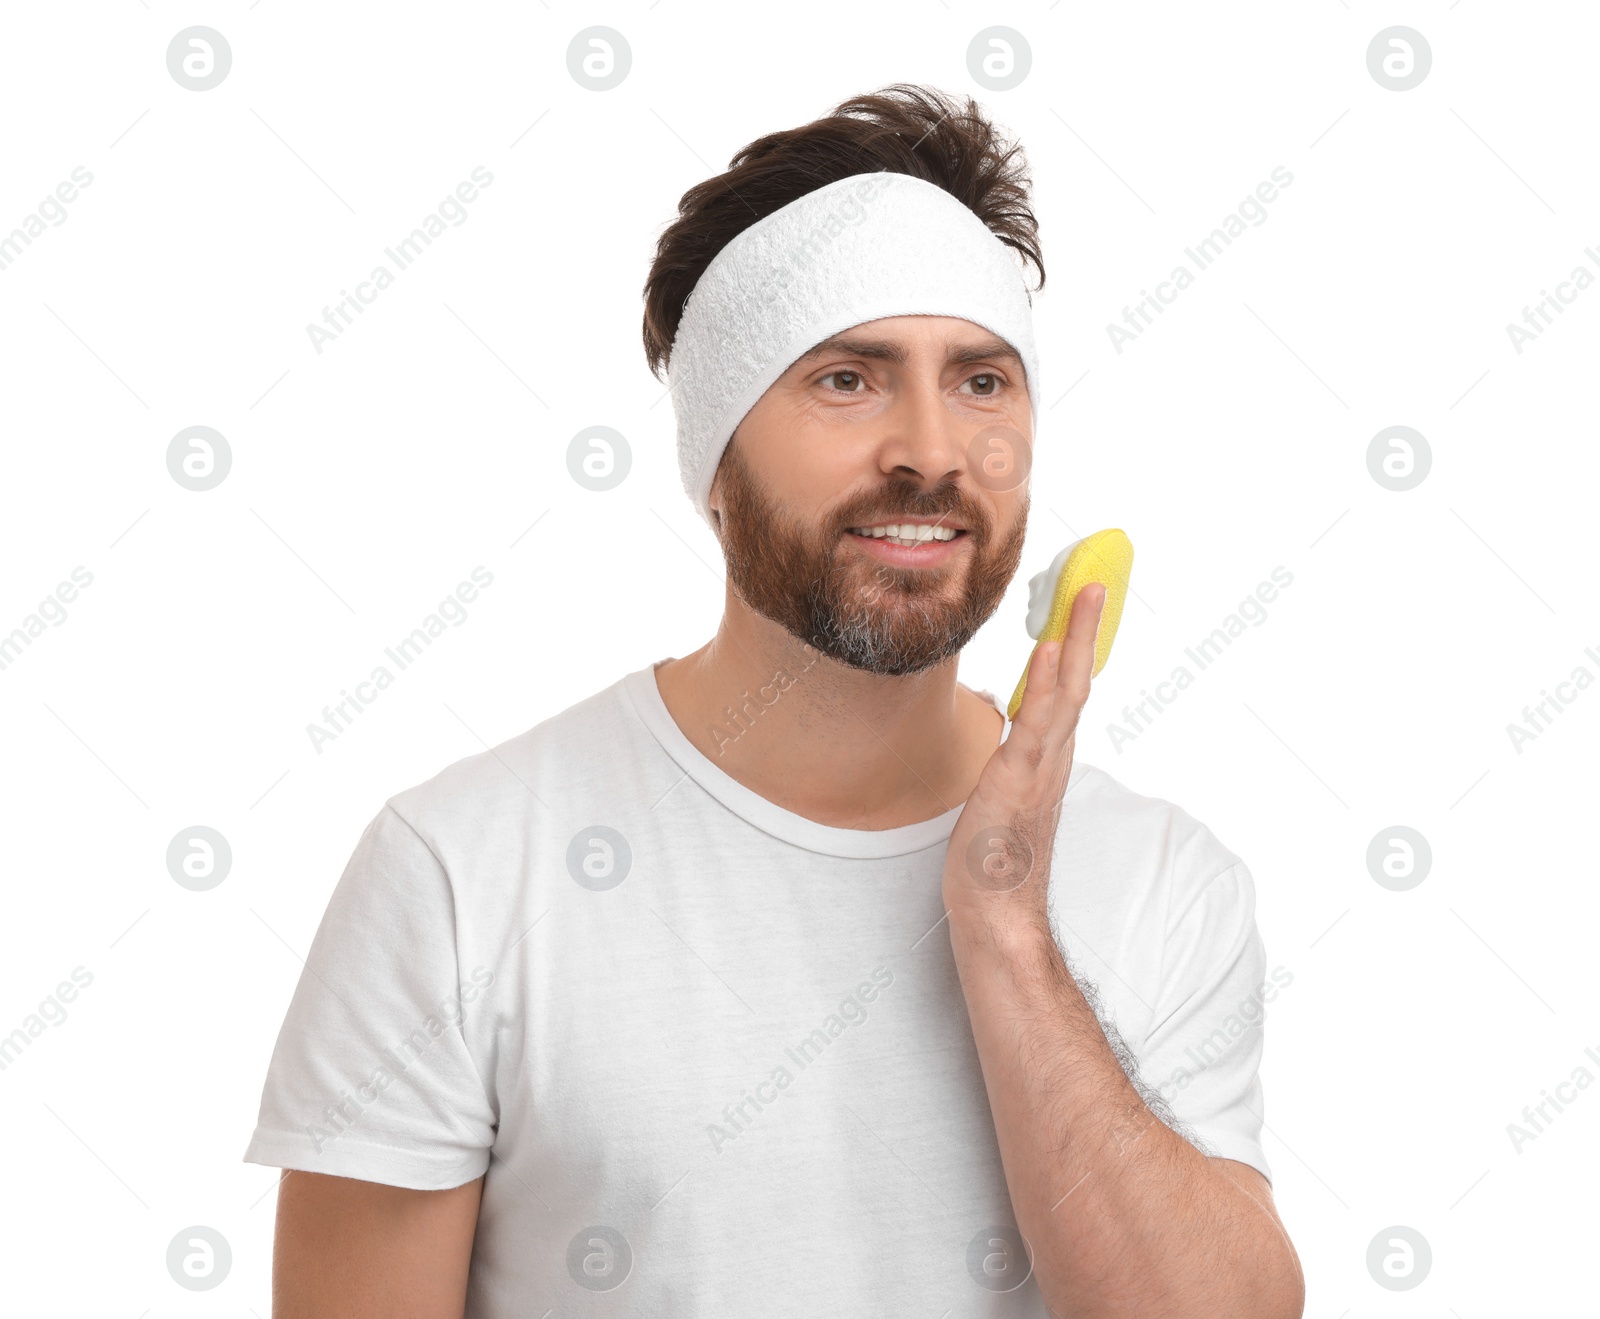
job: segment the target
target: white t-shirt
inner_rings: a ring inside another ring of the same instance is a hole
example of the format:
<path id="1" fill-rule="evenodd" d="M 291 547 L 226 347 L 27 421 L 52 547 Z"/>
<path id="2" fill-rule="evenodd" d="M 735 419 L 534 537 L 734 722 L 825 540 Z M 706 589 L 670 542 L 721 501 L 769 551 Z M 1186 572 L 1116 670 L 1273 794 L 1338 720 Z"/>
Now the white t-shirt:
<path id="1" fill-rule="evenodd" d="M 960 811 L 880 832 L 826 826 L 781 808 L 736 782 L 686 739 L 660 697 L 652 664 L 514 738 L 391 798 L 366 829 L 331 897 L 275 1047 L 246 1161 L 415 1188 L 452 1188 L 486 1173 L 465 1314 L 471 1319 L 542 1316 L 1041 1316 L 1045 1307 L 1020 1255 L 993 1123 L 940 901 L 946 843 Z M 1188 814 L 1076 761 L 1070 777 L 1048 888 L 1051 922 L 1069 965 L 1099 988 L 1101 1011 L 1137 1060 L 1136 1073 L 1206 1151 L 1270 1172 L 1260 1145 L 1262 1001 L 1272 996 L 1247 867 Z"/>

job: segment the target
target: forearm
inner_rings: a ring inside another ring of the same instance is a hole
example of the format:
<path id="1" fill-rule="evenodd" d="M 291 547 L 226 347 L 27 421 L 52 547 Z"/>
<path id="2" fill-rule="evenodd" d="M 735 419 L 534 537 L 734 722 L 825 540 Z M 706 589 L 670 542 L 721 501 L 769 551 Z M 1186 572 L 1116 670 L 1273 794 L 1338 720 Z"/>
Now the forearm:
<path id="1" fill-rule="evenodd" d="M 1300 1316 L 1303 1293 L 1297 1259 L 1274 1215 L 1218 1166 L 1154 1116 L 1126 1076 L 1094 1014 L 1067 967 L 1043 918 L 959 907 L 951 911 L 950 934 L 982 1067 L 1017 1225 L 1032 1248 L 1035 1278 L 1050 1310 L 1065 1319 L 1093 1316 L 1184 1316 L 1188 1319 L 1283 1319 Z"/>

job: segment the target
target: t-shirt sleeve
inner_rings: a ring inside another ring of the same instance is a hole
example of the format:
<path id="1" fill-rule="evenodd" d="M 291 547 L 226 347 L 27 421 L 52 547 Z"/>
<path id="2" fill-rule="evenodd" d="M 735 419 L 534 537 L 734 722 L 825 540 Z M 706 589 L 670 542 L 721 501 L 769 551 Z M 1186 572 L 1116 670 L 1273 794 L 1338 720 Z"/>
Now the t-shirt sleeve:
<path id="1" fill-rule="evenodd" d="M 457 956 L 455 908 L 450 878 L 425 840 L 387 803 L 364 831 L 329 901 L 272 1052 L 256 1126 L 243 1161 L 419 1189 L 447 1189 L 472 1180 L 487 1170 L 496 1121 L 494 1106 L 468 1048 L 463 1024 L 485 985 L 462 976 Z"/>
<path id="2" fill-rule="evenodd" d="M 1255 922 L 1253 880 L 1245 865 L 1237 860 L 1190 892 L 1176 892 L 1168 918 L 1160 989 L 1149 1030 L 1138 1052 L 1143 1080 L 1165 1100 L 1176 1120 L 1195 1136 L 1204 1153 L 1247 1163 L 1272 1180 L 1261 1141 L 1263 1097 L 1258 1071 L 1262 1055 L 1265 1006 L 1284 982 L 1267 976 L 1264 945 Z"/>

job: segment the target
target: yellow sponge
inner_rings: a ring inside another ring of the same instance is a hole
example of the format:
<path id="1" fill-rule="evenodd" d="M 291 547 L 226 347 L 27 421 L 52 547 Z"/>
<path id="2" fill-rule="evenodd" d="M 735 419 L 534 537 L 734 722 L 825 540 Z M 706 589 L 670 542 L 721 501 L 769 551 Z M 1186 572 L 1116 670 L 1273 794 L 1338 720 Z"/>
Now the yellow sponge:
<path id="1" fill-rule="evenodd" d="M 1099 622 L 1092 675 L 1098 675 L 1105 665 L 1123 612 L 1133 561 L 1133 547 L 1123 530 L 1114 528 L 1097 532 L 1065 548 L 1050 567 L 1030 580 L 1029 634 L 1039 642 L 1064 640 L 1073 602 L 1081 588 L 1094 581 L 1107 588 Z M 1008 706 L 1007 717 L 1014 720 L 1023 700 L 1027 678 L 1027 664 Z"/>

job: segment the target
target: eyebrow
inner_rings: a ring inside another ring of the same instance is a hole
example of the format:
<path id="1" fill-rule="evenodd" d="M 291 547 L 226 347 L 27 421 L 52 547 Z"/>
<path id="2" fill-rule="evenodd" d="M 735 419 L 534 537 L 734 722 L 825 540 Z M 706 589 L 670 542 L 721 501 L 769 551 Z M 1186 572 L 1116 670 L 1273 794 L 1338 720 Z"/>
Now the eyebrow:
<path id="1" fill-rule="evenodd" d="M 837 335 L 821 341 L 797 360 L 804 362 L 825 356 L 838 355 L 891 361 L 906 366 L 908 357 L 905 347 L 896 341 Z M 946 355 L 946 365 L 963 365 L 981 361 L 1007 360 L 1021 367 L 1021 356 L 1003 340 L 995 338 L 973 345 L 953 348 Z"/>

